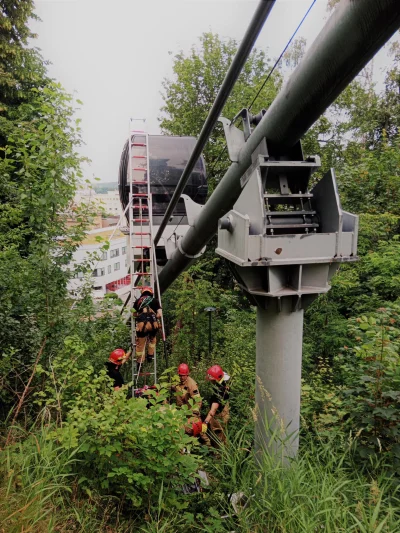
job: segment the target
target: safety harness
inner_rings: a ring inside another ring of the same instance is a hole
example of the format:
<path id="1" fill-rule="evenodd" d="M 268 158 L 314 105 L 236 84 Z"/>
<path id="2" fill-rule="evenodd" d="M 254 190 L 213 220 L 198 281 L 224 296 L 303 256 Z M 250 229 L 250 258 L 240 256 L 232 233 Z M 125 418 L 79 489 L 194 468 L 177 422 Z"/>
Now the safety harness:
<path id="1" fill-rule="evenodd" d="M 147 322 L 150 323 L 153 329 L 153 330 L 157 330 L 159 326 L 156 315 L 154 311 L 150 306 L 153 301 L 155 297 L 143 295 L 145 296 L 141 296 L 138 302 L 138 313 L 137 322 L 143 322 L 145 326 Z"/>

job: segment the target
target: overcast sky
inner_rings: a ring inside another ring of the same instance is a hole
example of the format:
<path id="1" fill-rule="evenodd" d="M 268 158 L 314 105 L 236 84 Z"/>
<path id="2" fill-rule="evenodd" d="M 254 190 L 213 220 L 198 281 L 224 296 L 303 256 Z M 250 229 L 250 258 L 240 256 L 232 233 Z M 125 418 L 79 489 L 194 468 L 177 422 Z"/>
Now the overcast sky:
<path id="1" fill-rule="evenodd" d="M 188 51 L 204 31 L 213 31 L 223 37 L 242 38 L 258 2 L 253 0 L 36 0 L 36 12 L 42 21 L 32 23 L 31 27 L 39 35 L 35 43 L 41 50 L 43 57 L 51 62 L 48 73 L 84 103 L 80 112 L 85 146 L 81 153 L 92 160 L 91 166 L 84 169 L 86 178 L 98 177 L 103 181 L 116 181 L 121 150 L 128 133 L 129 117 L 145 117 L 148 133 L 159 133 L 158 118 L 162 104 L 161 84 L 164 77 L 171 77 L 173 55 L 180 50 Z M 311 0 L 278 0 L 275 5 L 255 45 L 268 51 L 270 57 L 277 58 L 311 3 Z M 318 0 L 298 34 L 306 38 L 309 45 L 322 28 L 327 17 L 326 0 Z"/>

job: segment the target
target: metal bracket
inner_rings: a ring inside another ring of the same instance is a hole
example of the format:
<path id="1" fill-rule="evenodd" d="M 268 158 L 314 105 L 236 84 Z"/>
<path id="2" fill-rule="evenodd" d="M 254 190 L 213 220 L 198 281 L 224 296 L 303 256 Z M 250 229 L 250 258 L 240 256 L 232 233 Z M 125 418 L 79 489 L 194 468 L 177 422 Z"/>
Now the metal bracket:
<path id="1" fill-rule="evenodd" d="M 192 255 L 188 254 L 183 250 L 182 245 L 181 243 L 182 239 L 179 239 L 177 242 L 177 246 L 182 255 L 190 259 L 196 259 L 202 256 L 206 249 L 206 245 L 198 254 L 195 255 Z"/>
<path id="2" fill-rule="evenodd" d="M 286 175 L 279 175 L 279 181 L 280 191 L 281 195 L 289 195 L 290 191 L 288 183 L 288 180 Z"/>
<path id="3" fill-rule="evenodd" d="M 229 120 L 224 117 L 220 117 L 218 120 L 222 123 L 223 126 L 227 144 L 229 157 L 232 162 L 238 162 L 238 158 L 240 150 L 244 146 L 245 142 L 244 133 L 233 125 L 230 120 Z"/>
<path id="4" fill-rule="evenodd" d="M 181 198 L 184 200 L 186 213 L 187 214 L 188 222 L 189 225 L 193 227 L 195 220 L 200 213 L 201 210 L 204 206 L 193 201 L 188 195 L 182 193 Z"/>
<path id="5" fill-rule="evenodd" d="M 174 232 L 165 242 L 165 246 L 166 256 L 168 260 L 172 257 L 173 254 L 177 247 L 177 243 L 178 239 L 176 234 Z"/>
<path id="6" fill-rule="evenodd" d="M 230 121 L 224 117 L 220 116 L 218 120 L 222 123 L 226 139 L 228 149 L 229 157 L 232 162 L 238 162 L 239 152 L 252 133 L 252 126 L 257 126 L 266 112 L 264 108 L 256 115 L 252 115 L 248 109 L 244 108 Z M 243 131 L 239 129 L 234 125 L 238 118 L 242 118 Z"/>

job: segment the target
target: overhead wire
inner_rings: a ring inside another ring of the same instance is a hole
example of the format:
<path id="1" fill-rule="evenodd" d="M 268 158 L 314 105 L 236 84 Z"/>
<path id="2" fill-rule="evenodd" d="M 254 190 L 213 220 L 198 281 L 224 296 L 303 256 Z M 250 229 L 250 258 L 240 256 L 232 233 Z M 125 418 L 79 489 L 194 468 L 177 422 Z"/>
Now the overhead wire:
<path id="1" fill-rule="evenodd" d="M 270 71 L 266 77 L 262 85 L 248 107 L 248 110 L 250 110 L 273 73 L 276 68 L 280 62 L 283 56 L 292 42 L 298 31 L 307 17 L 317 0 L 313 0 L 311 4 L 300 22 L 292 35 L 283 50 Z"/>
<path id="2" fill-rule="evenodd" d="M 283 56 L 292 42 L 298 31 L 307 17 L 317 0 L 313 0 L 311 4 L 300 22 L 296 28 L 294 32 L 285 46 L 280 55 L 268 73 L 265 79 L 257 93 L 247 108 L 249 110 L 250 110 L 267 83 L 271 77 L 276 68 L 279 64 Z M 227 148 L 227 144 L 225 143 L 224 147 L 219 153 L 210 171 L 210 175 L 215 168 L 221 157 Z"/>
<path id="3" fill-rule="evenodd" d="M 299 30 L 306 19 L 317 0 L 313 0 L 306 12 L 285 46 L 278 58 L 268 73 L 257 93 L 252 100 L 250 104 L 246 109 L 250 110 L 264 88 L 266 84 L 269 80 L 282 59 L 283 56 L 289 47 L 296 35 Z M 209 172 L 211 176 L 217 164 L 220 160 L 223 154 L 227 148 L 227 144 L 225 143 L 221 151 L 218 153 L 217 158 L 214 162 L 212 167 Z M 174 234 L 185 216 L 183 214 L 180 220 L 172 233 Z M 192 200 L 194 201 L 197 196 L 198 191 Z"/>

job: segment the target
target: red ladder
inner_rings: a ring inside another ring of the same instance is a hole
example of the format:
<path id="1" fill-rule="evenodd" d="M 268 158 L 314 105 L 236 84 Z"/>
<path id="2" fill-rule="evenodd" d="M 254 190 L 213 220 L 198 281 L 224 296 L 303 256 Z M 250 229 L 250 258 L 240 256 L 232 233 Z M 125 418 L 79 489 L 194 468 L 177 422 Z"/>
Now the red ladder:
<path id="1" fill-rule="evenodd" d="M 131 130 L 129 137 L 129 168 L 130 190 L 129 228 L 130 263 L 131 281 L 131 299 L 132 307 L 140 292 L 140 286 L 151 286 L 154 292 L 158 284 L 155 251 L 153 243 L 152 210 L 152 199 L 150 187 L 149 157 L 148 146 L 148 135 L 145 131 Z M 145 382 L 147 376 L 154 376 L 154 385 L 157 381 L 157 363 L 155 350 L 154 359 L 154 366 L 151 372 L 143 372 L 142 365 L 136 368 L 136 356 L 132 355 L 132 373 L 133 387 L 137 389 L 139 377 L 144 377 Z M 136 325 L 133 319 L 131 323 L 132 344 L 136 354 Z M 165 340 L 164 325 L 162 321 L 163 340 Z M 161 304 L 160 295 L 158 289 L 158 296 Z"/>

